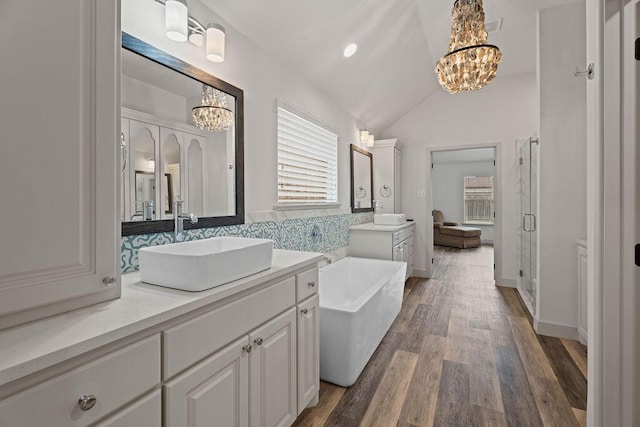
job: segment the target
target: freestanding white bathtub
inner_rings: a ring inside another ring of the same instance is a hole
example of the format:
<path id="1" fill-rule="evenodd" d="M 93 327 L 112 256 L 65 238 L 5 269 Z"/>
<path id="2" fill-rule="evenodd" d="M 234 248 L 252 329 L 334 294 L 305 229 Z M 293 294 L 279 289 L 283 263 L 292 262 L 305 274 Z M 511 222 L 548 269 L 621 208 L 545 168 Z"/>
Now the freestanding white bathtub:
<path id="1" fill-rule="evenodd" d="M 401 309 L 407 263 L 393 261 L 348 257 L 320 269 L 320 378 L 325 381 L 346 387 L 350 386 L 355 382 Z"/>

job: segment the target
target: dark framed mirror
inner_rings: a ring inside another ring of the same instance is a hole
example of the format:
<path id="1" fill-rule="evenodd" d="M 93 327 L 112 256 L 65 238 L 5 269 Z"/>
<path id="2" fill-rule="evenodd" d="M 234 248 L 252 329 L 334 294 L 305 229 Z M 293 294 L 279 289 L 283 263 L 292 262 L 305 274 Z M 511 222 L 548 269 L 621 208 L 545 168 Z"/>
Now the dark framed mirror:
<path id="1" fill-rule="evenodd" d="M 373 203 L 373 154 L 355 145 L 351 144 L 351 203 L 352 213 L 369 212 L 374 212 Z"/>
<path id="2" fill-rule="evenodd" d="M 173 231 L 174 201 L 183 200 L 183 213 L 194 213 L 199 219 L 197 224 L 184 224 L 187 229 L 212 227 L 244 223 L 244 142 L 243 91 L 127 33 L 122 33 L 122 141 L 121 145 L 122 155 L 121 215 L 123 236 Z"/>

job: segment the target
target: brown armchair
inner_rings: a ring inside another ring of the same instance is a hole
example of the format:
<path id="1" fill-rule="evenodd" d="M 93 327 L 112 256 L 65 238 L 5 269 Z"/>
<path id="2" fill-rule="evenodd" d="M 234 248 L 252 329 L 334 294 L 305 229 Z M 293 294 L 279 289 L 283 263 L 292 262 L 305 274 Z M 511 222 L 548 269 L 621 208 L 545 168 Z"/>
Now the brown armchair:
<path id="1" fill-rule="evenodd" d="M 461 227 L 457 225 L 459 223 L 444 221 L 444 216 L 442 212 L 438 210 L 434 210 L 433 220 L 434 232 L 434 245 L 454 247 L 463 249 L 477 247 L 481 245 L 481 230 L 477 228 L 467 227 Z"/>
<path id="2" fill-rule="evenodd" d="M 458 223 L 454 222 L 449 222 L 444 220 L 444 216 L 441 210 L 434 210 L 434 228 L 438 228 L 441 226 L 458 226 Z"/>

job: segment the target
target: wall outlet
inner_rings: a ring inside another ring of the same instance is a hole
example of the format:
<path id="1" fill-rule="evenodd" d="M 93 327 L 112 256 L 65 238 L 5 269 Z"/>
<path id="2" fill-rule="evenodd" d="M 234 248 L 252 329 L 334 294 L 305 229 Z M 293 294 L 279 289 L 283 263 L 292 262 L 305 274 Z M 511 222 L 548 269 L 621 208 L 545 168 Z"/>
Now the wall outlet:
<path id="1" fill-rule="evenodd" d="M 417 198 L 420 199 L 426 199 L 426 190 L 424 189 L 419 189 L 421 190 L 417 190 Z"/>

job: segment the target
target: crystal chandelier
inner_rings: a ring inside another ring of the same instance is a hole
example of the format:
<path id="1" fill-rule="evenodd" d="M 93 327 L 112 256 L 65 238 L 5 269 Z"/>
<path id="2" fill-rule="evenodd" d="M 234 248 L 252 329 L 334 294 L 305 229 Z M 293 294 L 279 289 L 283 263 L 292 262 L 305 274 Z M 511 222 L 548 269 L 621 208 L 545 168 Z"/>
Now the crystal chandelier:
<path id="1" fill-rule="evenodd" d="M 485 17 L 482 0 L 456 0 L 452 12 L 452 23 L 451 38 L 448 53 L 438 61 L 435 71 L 443 88 L 453 94 L 464 91 L 478 90 L 492 82 L 496 75 L 498 65 L 501 61 L 502 54 L 497 46 L 487 44 L 488 35 L 485 29 Z"/>
<path id="2" fill-rule="evenodd" d="M 216 132 L 228 131 L 233 125 L 233 113 L 228 107 L 226 94 L 208 85 L 203 85 L 202 105 L 192 108 L 192 116 L 194 124 L 201 130 Z"/>

